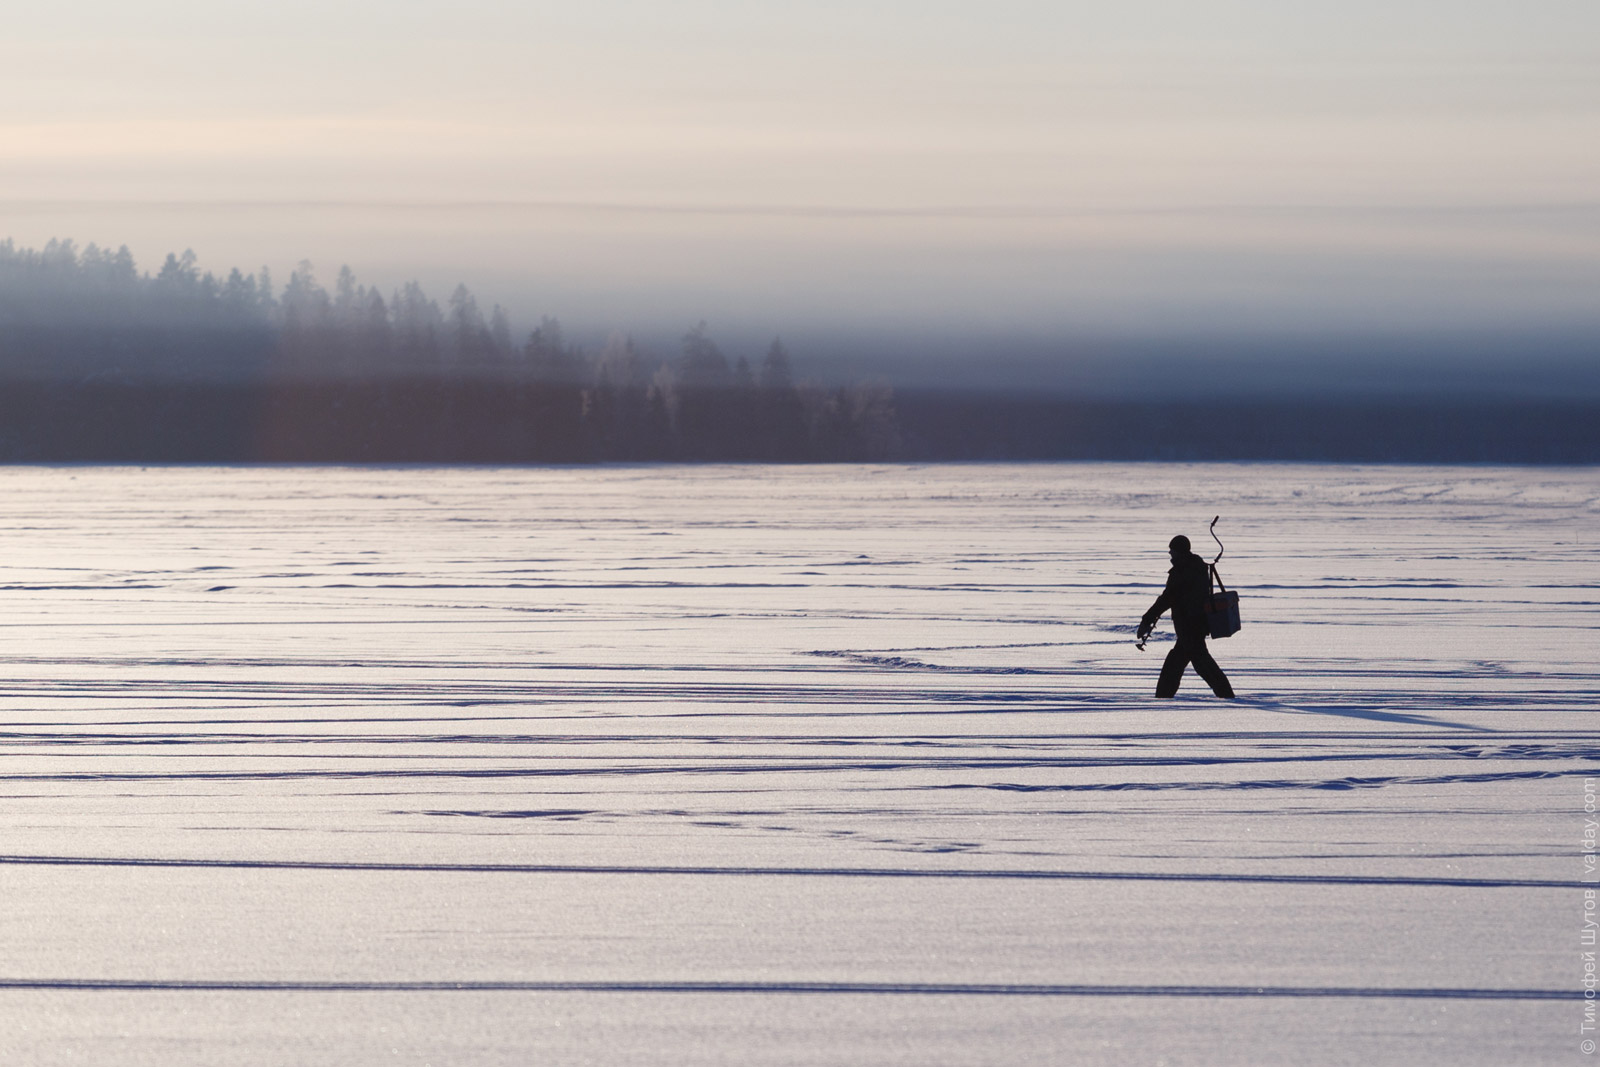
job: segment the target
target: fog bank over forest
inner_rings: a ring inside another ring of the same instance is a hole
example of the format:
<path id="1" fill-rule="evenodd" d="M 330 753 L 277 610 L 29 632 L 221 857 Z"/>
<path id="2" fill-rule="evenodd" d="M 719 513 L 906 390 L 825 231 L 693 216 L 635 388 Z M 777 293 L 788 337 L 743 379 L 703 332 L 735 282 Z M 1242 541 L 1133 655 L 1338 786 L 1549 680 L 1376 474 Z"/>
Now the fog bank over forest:
<path id="1" fill-rule="evenodd" d="M 566 462 L 612 460 L 714 460 L 827 461 L 893 458 L 901 453 L 891 391 L 882 383 L 818 385 L 795 381 L 783 342 L 773 338 L 758 361 L 726 357 L 701 323 L 688 329 L 673 357 L 646 354 L 620 334 L 593 352 L 566 340 L 559 322 L 550 317 L 519 339 L 502 307 L 483 310 L 462 284 L 441 304 L 413 281 L 385 295 L 341 269 L 330 291 L 303 262 L 278 289 L 269 272 L 217 274 L 199 269 L 194 253 L 169 254 L 157 272 L 140 272 L 126 246 L 113 251 L 57 239 L 38 250 L 0 244 L 0 458 L 476 462 Z"/>
<path id="2" fill-rule="evenodd" d="M 413 280 L 385 288 L 364 284 L 348 266 L 322 276 L 309 261 L 275 277 L 270 269 L 206 271 L 193 252 L 169 253 L 154 269 L 142 269 L 126 246 L 114 250 L 53 239 L 36 249 L 0 241 L 0 378 L 50 379 L 97 375 L 186 380 L 335 377 L 428 373 L 475 375 L 550 373 L 541 364 L 574 356 L 590 360 L 627 341 L 653 371 L 671 361 L 694 318 L 681 323 L 553 320 L 563 309 L 537 307 L 534 292 L 508 298 L 509 307 L 483 302 L 460 282 L 435 291 Z M 809 378 L 836 385 L 874 376 L 907 388 L 1003 391 L 1128 400 L 1292 396 L 1362 400 L 1600 396 L 1600 332 L 1564 319 L 1545 325 L 1386 329 L 1356 321 L 1337 329 L 1297 330 L 1267 324 L 1251 330 L 1199 321 L 1179 334 L 1155 321 L 1144 331 L 1095 328 L 1050 332 L 999 323 L 952 325 L 930 306 L 927 323 L 848 325 L 821 315 L 760 326 L 746 307 L 710 308 L 723 345 L 758 362 L 777 333 L 803 348 Z"/>
<path id="3" fill-rule="evenodd" d="M 1594 338 L 1575 333 L 1311 339 L 1266 335 L 1244 340 L 1198 335 L 1187 342 L 1121 339 L 973 341 L 947 331 L 873 336 L 814 329 L 795 364 L 783 340 L 735 335 L 727 354 L 703 321 L 674 336 L 633 337 L 617 331 L 570 335 L 554 317 L 523 327 L 498 303 L 485 308 L 462 283 L 441 300 L 413 281 L 382 291 L 342 267 L 328 284 L 304 261 L 279 282 L 268 269 L 204 271 L 193 252 L 168 254 L 154 270 L 141 270 L 130 251 L 57 239 L 35 249 L 0 243 L 0 460 L 531 462 L 763 460 L 788 462 L 908 459 L 1303 459 L 1552 462 L 1600 462 L 1600 366 Z"/>

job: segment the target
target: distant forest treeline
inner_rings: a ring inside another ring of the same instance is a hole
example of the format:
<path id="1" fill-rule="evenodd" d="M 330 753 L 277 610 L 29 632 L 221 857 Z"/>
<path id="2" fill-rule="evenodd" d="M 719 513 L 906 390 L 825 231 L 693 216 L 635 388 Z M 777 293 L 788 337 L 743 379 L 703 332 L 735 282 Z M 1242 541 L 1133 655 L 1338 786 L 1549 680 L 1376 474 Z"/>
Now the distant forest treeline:
<path id="1" fill-rule="evenodd" d="M 52 240 L 42 250 L 0 241 L 0 462 L 359 462 L 504 463 L 623 461 L 813 461 L 1070 459 L 1600 463 L 1600 404 L 1585 400 L 1405 401 L 1380 397 L 1329 400 L 1307 395 L 1237 401 L 1205 397 L 1157 402 L 1001 390 L 891 390 L 886 384 L 820 385 L 795 378 L 784 346 L 775 340 L 756 361 L 726 358 L 702 324 L 686 332 L 679 351 L 659 357 L 618 336 L 593 354 L 567 341 L 553 318 L 518 339 L 501 307 L 485 313 L 463 285 L 441 306 L 413 282 L 384 295 L 342 268 L 330 292 L 303 262 L 277 290 L 268 271 L 219 277 L 199 270 L 192 252 L 168 256 L 158 272 L 140 273 L 130 253 Z"/>
<path id="2" fill-rule="evenodd" d="M 902 450 L 892 392 L 879 383 L 825 387 L 795 380 L 783 343 L 775 339 L 754 368 L 743 355 L 729 361 L 701 324 L 689 330 L 675 359 L 652 358 L 619 336 L 593 355 L 565 340 L 558 321 L 547 318 L 519 342 L 502 307 L 485 314 L 464 284 L 442 306 L 413 281 L 385 296 L 342 268 L 330 293 L 303 261 L 278 292 L 266 267 L 253 276 L 234 269 L 224 278 L 198 270 L 194 253 L 169 254 L 157 273 L 141 273 L 125 245 L 114 252 L 53 239 L 42 250 L 20 249 L 9 239 L 0 248 L 0 460 L 71 459 L 537 462 L 684 460 L 842 461 L 898 458 Z"/>

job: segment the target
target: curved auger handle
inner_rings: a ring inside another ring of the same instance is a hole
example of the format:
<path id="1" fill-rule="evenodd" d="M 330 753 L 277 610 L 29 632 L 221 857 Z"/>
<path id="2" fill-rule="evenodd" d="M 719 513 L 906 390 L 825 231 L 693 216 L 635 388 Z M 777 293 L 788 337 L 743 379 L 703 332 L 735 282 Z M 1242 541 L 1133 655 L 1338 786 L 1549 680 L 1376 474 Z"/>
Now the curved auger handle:
<path id="1" fill-rule="evenodd" d="M 1211 520 L 1210 531 L 1212 538 L 1219 544 L 1219 552 L 1212 562 L 1212 567 L 1215 568 L 1217 562 L 1221 559 L 1225 549 L 1222 543 L 1215 533 L 1215 526 L 1220 518 L 1220 514 Z"/>

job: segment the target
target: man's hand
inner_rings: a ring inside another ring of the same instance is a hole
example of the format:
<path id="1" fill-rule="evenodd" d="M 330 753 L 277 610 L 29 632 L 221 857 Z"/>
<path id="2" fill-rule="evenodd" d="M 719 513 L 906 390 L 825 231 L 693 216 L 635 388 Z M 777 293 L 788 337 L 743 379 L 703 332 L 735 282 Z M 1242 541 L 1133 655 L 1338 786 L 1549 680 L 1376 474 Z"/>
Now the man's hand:
<path id="1" fill-rule="evenodd" d="M 1136 647 L 1139 651 L 1143 651 L 1149 636 L 1154 626 L 1154 621 L 1147 617 L 1142 619 L 1136 631 L 1136 636 L 1137 642 Z"/>

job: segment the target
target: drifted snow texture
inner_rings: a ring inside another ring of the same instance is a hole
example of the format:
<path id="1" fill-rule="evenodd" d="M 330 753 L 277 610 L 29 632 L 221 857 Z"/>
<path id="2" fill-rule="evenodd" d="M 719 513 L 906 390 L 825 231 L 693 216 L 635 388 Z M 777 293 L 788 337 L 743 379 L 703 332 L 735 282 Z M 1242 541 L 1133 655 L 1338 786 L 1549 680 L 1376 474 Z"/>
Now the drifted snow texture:
<path id="1" fill-rule="evenodd" d="M 803 468 L 719 467 L 562 470 L 3 468 L 0 579 L 0 1061 L 33 1064 L 472 1064 L 1558 1063 L 1580 1058 L 1585 799 L 1599 776 L 1600 476 L 1592 469 L 1064 465 Z M 1175 702 L 1150 697 L 1171 624 L 1140 654 L 1131 632 L 1162 584 L 1169 536 L 1185 532 L 1209 558 L 1206 523 L 1220 512 L 1224 579 L 1242 592 L 1244 631 L 1212 647 L 1243 699 L 1218 702 L 1191 672 Z"/>

